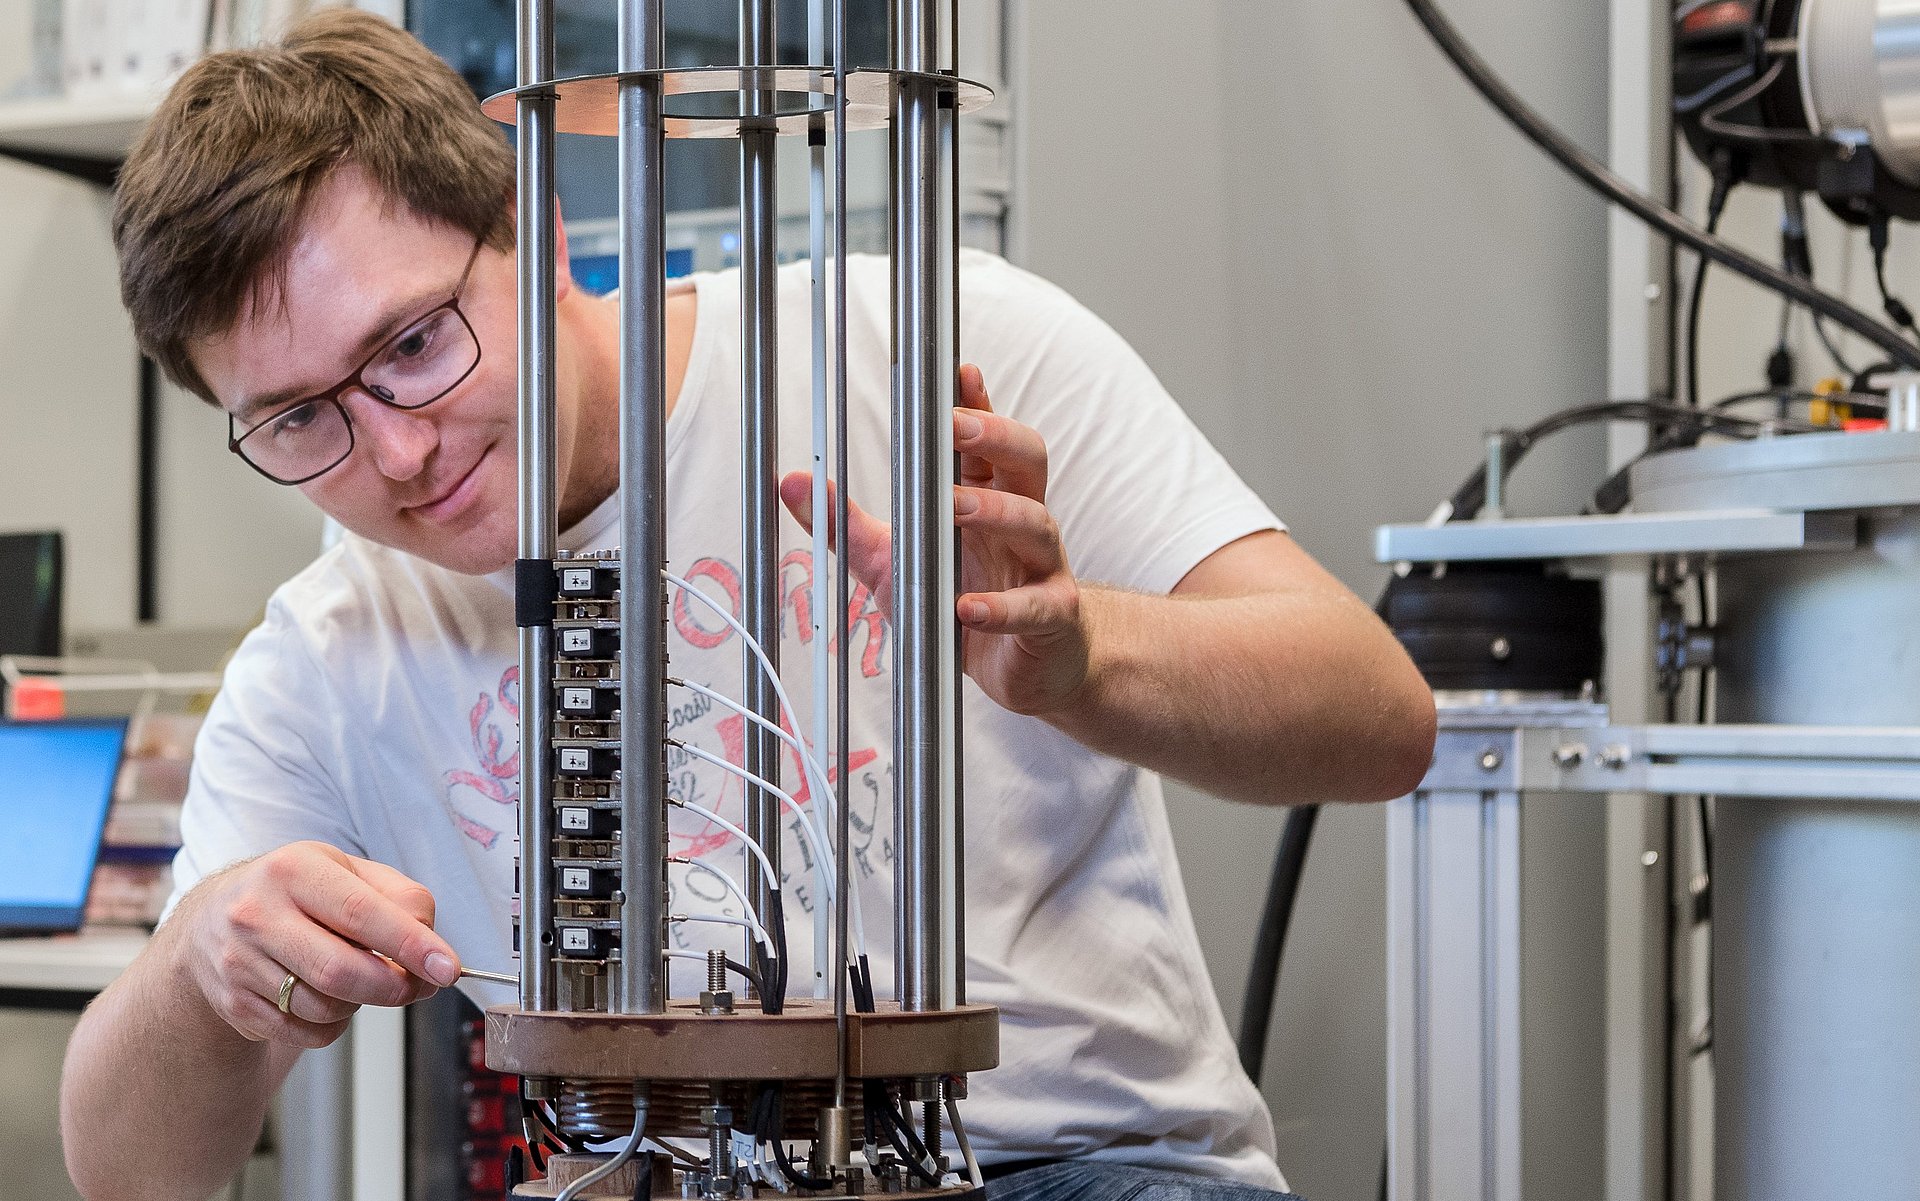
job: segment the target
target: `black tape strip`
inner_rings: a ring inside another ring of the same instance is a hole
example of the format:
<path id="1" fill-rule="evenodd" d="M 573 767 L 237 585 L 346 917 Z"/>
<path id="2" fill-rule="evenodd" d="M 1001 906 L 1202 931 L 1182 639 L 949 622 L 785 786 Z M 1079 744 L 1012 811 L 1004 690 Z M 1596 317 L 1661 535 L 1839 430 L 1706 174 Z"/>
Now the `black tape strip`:
<path id="1" fill-rule="evenodd" d="M 542 559 L 516 559 L 515 564 L 515 609 L 516 625 L 522 628 L 551 625 L 558 593 L 558 575 L 551 561 Z"/>

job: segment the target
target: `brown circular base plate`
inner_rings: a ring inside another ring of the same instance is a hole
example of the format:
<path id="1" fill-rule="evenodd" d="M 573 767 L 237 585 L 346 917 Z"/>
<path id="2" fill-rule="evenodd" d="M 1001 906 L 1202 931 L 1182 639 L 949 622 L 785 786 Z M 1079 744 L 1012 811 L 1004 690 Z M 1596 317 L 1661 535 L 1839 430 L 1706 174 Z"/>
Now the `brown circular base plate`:
<path id="1" fill-rule="evenodd" d="M 666 1013 L 653 1015 L 525 1011 L 513 1006 L 493 1006 L 486 1013 L 486 1061 L 493 1070 L 528 1076 L 588 1080 L 811 1080 L 835 1078 L 839 1066 L 836 1018 L 828 1001 L 789 1000 L 783 1013 L 774 1016 L 748 1010 L 726 1015 L 706 1015 L 691 1001 L 673 1003 Z M 933 1012 L 904 1012 L 884 1002 L 874 1014 L 848 1013 L 848 1075 L 860 1079 L 890 1079 L 971 1073 L 996 1067 L 999 1053 L 997 1008 L 980 1004 Z"/>

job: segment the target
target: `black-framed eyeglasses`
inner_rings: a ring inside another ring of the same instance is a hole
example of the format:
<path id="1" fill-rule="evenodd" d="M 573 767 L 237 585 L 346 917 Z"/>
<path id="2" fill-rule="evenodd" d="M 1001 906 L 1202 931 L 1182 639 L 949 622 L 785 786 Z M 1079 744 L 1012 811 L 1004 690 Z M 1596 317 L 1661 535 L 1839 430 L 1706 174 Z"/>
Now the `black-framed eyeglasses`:
<path id="1" fill-rule="evenodd" d="M 477 240 L 450 298 L 380 345 L 363 363 L 339 383 L 296 402 L 240 434 L 230 413 L 228 449 L 271 481 L 288 485 L 305 483 L 333 469 L 350 456 L 355 445 L 352 423 L 340 396 L 356 390 L 392 407 L 417 411 L 448 394 L 472 373 L 481 358 L 477 336 L 458 304 L 485 238 Z"/>

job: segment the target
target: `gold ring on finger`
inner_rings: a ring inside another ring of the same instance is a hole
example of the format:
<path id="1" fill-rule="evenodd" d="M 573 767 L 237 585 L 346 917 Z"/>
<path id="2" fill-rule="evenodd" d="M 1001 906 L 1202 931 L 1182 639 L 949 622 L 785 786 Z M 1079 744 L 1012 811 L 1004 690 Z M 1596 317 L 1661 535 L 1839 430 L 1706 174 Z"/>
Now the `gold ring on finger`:
<path id="1" fill-rule="evenodd" d="M 284 1015 L 290 1015 L 290 1003 L 294 987 L 298 982 L 298 978 L 295 973 L 289 971 L 279 988 L 276 1003 L 277 1009 Z"/>

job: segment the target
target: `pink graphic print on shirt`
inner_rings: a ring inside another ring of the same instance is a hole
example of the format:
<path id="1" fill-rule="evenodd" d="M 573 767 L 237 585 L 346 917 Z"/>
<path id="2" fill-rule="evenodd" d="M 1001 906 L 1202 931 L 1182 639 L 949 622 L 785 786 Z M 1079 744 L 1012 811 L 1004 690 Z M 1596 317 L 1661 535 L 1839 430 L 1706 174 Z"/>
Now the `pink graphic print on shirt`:
<path id="1" fill-rule="evenodd" d="M 447 809 L 457 829 L 490 851 L 503 831 L 462 812 L 462 802 L 476 797 L 500 806 L 514 806 L 518 800 L 518 774 L 519 666 L 507 668 L 493 694 L 482 693 L 468 713 L 468 723 L 478 771 L 455 769 L 445 773 Z"/>

